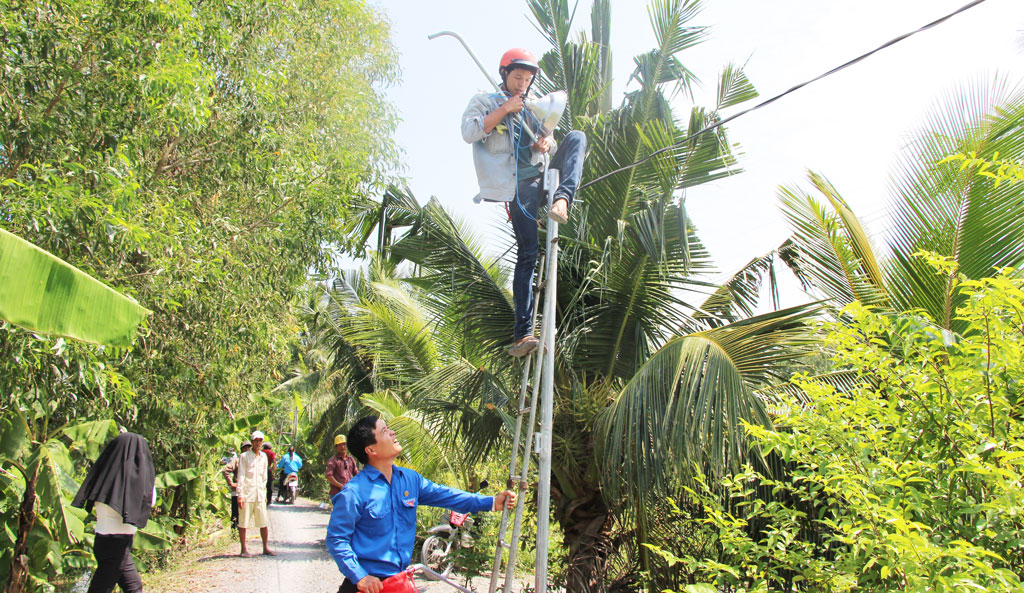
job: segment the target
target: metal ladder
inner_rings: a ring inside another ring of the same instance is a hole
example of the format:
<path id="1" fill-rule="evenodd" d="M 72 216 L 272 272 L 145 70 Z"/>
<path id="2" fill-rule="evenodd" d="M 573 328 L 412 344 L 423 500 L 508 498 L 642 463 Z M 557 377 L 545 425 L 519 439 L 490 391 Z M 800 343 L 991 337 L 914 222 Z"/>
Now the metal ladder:
<path id="1" fill-rule="evenodd" d="M 558 223 L 548 218 L 546 229 L 547 248 L 537 274 L 538 280 L 533 290 L 534 306 L 533 321 L 536 325 L 540 291 L 544 291 L 540 347 L 524 361 L 507 488 L 516 488 L 517 499 L 511 538 L 506 540 L 509 518 L 509 509 L 503 509 L 488 593 L 496 593 L 506 551 L 508 556 L 504 566 L 504 581 L 502 592 L 512 591 L 526 492 L 529 486 L 528 477 L 532 452 L 538 455 L 537 530 L 535 573 L 535 593 L 545 593 L 547 584 L 551 457 L 552 453 L 553 389 L 556 322 L 555 317 L 555 304 L 557 291 Z M 545 187 L 548 193 L 547 206 L 551 208 L 555 189 L 559 183 L 559 170 L 547 168 L 545 172 Z M 541 414 L 539 432 L 535 431 L 538 394 L 540 398 Z M 525 439 L 521 439 L 524 417 L 529 414 Z M 532 369 L 533 373 L 532 390 L 529 380 Z M 531 396 L 527 405 L 527 393 Z"/>
<path id="2" fill-rule="evenodd" d="M 523 373 L 508 485 L 519 484 L 512 539 L 506 543 L 505 539 L 509 515 L 507 508 L 503 510 L 489 592 L 495 593 L 505 550 L 509 551 L 503 591 L 510 592 L 514 574 L 524 503 L 523 494 L 528 486 L 527 474 L 530 463 L 530 445 L 532 441 L 538 458 L 537 535 L 536 580 L 535 593 L 546 593 L 547 582 L 551 460 L 552 446 L 554 351 L 556 326 L 555 321 L 555 297 L 557 290 L 558 223 L 548 219 L 546 230 L 547 249 L 538 272 L 538 282 L 534 289 L 534 303 L 544 287 L 544 312 L 542 317 L 541 346 L 523 365 Z M 453 31 L 442 31 L 428 36 L 428 40 L 448 35 L 459 41 L 492 86 L 500 92 L 501 88 L 462 37 Z M 548 167 L 549 158 L 545 158 L 545 187 L 548 193 L 547 206 L 551 207 L 555 189 L 559 184 L 559 171 Z M 531 363 L 535 370 L 529 409 L 525 406 Z M 538 393 L 541 397 L 540 434 L 535 434 L 537 401 Z M 520 440 L 523 416 L 529 412 L 529 419 L 526 439 Z M 523 128 L 534 141 L 536 136 L 529 126 L 523 124 Z M 517 465 L 520 446 L 525 443 L 521 465 Z M 535 326 L 538 307 L 534 306 L 533 322 Z"/>

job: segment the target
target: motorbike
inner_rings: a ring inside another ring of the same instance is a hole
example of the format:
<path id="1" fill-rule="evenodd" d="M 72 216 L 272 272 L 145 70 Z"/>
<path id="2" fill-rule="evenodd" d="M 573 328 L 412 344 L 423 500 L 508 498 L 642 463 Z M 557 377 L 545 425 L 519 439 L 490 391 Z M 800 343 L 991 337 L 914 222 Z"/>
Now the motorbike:
<path id="1" fill-rule="evenodd" d="M 446 511 L 440 524 L 429 529 L 422 545 L 420 557 L 423 565 L 430 569 L 428 576 L 432 572 L 445 577 L 450 574 L 454 566 L 454 552 L 460 548 L 472 548 L 474 541 L 470 531 L 474 523 L 473 517 L 466 513 L 459 513 L 452 511 Z M 486 488 L 488 482 L 484 481 L 480 484 L 481 489 Z"/>
<path id="2" fill-rule="evenodd" d="M 282 493 L 283 495 L 283 502 L 286 502 L 290 504 L 294 504 L 298 487 L 298 478 L 297 473 L 294 472 L 287 475 L 285 479 L 283 493 L 279 492 L 278 500 L 282 502 Z"/>

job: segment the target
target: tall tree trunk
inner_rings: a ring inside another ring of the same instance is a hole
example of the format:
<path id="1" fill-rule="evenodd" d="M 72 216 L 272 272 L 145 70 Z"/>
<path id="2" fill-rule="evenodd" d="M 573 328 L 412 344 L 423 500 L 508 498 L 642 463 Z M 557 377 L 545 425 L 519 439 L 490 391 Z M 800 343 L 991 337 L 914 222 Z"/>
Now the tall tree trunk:
<path id="1" fill-rule="evenodd" d="M 587 492 L 584 497 L 573 500 L 564 500 L 559 506 L 559 521 L 568 550 L 566 591 L 585 593 L 597 593 L 606 591 L 605 578 L 607 570 L 607 562 L 613 550 L 610 534 L 611 518 L 606 504 L 598 491 Z"/>
<path id="2" fill-rule="evenodd" d="M 36 516 L 36 488 L 39 472 L 39 465 L 35 464 L 32 474 L 26 482 L 26 486 L 19 512 L 19 526 L 14 545 L 14 550 L 7 582 L 4 593 L 21 593 L 24 589 L 28 574 L 27 538 L 34 524 Z"/>

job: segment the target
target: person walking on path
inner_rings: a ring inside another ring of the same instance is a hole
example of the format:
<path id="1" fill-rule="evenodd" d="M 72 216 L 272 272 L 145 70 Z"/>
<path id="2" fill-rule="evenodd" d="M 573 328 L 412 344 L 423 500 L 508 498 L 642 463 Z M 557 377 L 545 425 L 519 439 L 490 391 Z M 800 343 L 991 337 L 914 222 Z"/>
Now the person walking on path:
<path id="1" fill-rule="evenodd" d="M 423 504 L 445 508 L 465 513 L 512 508 L 516 495 L 506 490 L 494 497 L 474 494 L 433 483 L 410 469 L 394 465 L 394 461 L 402 451 L 402 446 L 383 420 L 375 416 L 360 419 L 349 431 L 347 439 L 356 458 L 364 464 L 364 469 L 347 484 L 333 499 L 333 507 L 327 530 L 326 546 L 345 578 L 337 593 L 380 593 L 383 580 L 402 572 L 410 563 L 415 539 L 417 506 Z"/>
<path id="2" fill-rule="evenodd" d="M 239 458 L 236 454 L 226 465 L 222 472 L 229 486 L 231 494 L 231 525 L 233 529 L 237 529 L 239 515 L 237 482 L 238 476 L 238 464 Z M 252 444 L 248 442 L 241 444 L 240 452 L 244 454 L 247 451 L 251 450 Z"/>
<path id="3" fill-rule="evenodd" d="M 240 556 L 247 558 L 253 556 L 247 551 L 246 531 L 253 527 L 259 528 L 263 546 L 263 554 L 271 556 L 277 555 L 269 548 L 269 520 L 266 499 L 266 488 L 268 469 L 268 457 L 262 450 L 264 434 L 258 430 L 252 433 L 251 440 L 252 450 L 244 452 L 239 458 L 238 478 L 237 483 L 240 515 L 239 520 Z"/>
<path id="4" fill-rule="evenodd" d="M 568 221 L 570 207 L 581 179 L 587 141 L 583 132 L 576 130 L 568 132 L 557 149 L 553 140 L 524 106 L 524 102 L 539 70 L 537 59 L 529 50 L 516 48 L 506 51 L 500 61 L 501 92 L 478 94 L 472 98 L 463 115 L 461 129 L 463 139 L 473 147 L 473 155 L 480 191 L 473 201 L 504 202 L 512 224 L 517 246 L 517 259 L 513 281 L 514 336 L 508 353 L 516 357 L 526 356 L 538 348 L 539 340 L 533 335 L 532 314 L 534 305 L 531 286 L 538 255 L 538 211 L 544 195 L 542 184 L 543 155 L 555 151 L 549 167 L 560 170 L 560 181 L 547 217 L 561 224 Z M 535 142 L 521 129 L 524 122 L 536 136 Z"/>
<path id="5" fill-rule="evenodd" d="M 333 499 L 336 494 L 341 491 L 345 484 L 353 478 L 359 471 L 354 457 L 348 454 L 347 445 L 347 440 L 345 435 L 337 435 L 334 440 L 336 453 L 328 462 L 326 468 L 326 478 L 330 485 L 329 494 L 329 499 Z"/>
<path id="6" fill-rule="evenodd" d="M 88 472 L 72 503 L 76 507 L 95 511 L 96 517 L 95 536 L 93 549 L 97 567 L 89 584 L 88 593 L 110 593 L 117 584 L 124 593 L 142 593 L 142 582 L 131 556 L 131 550 L 135 532 L 147 524 L 150 511 L 156 500 L 155 474 L 148 442 L 138 434 L 123 432 L 108 443 Z"/>

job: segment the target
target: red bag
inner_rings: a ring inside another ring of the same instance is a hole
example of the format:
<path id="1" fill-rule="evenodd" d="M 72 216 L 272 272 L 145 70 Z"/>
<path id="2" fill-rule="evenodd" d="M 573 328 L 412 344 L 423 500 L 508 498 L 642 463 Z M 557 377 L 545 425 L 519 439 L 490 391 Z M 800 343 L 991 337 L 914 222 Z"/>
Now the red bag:
<path id="1" fill-rule="evenodd" d="M 420 593 L 415 586 L 411 575 L 407 570 L 382 580 L 382 586 L 381 593 Z"/>
<path id="2" fill-rule="evenodd" d="M 468 512 L 467 514 L 451 511 L 450 516 L 449 523 L 453 526 L 460 527 L 464 524 L 467 517 L 468 517 Z"/>

